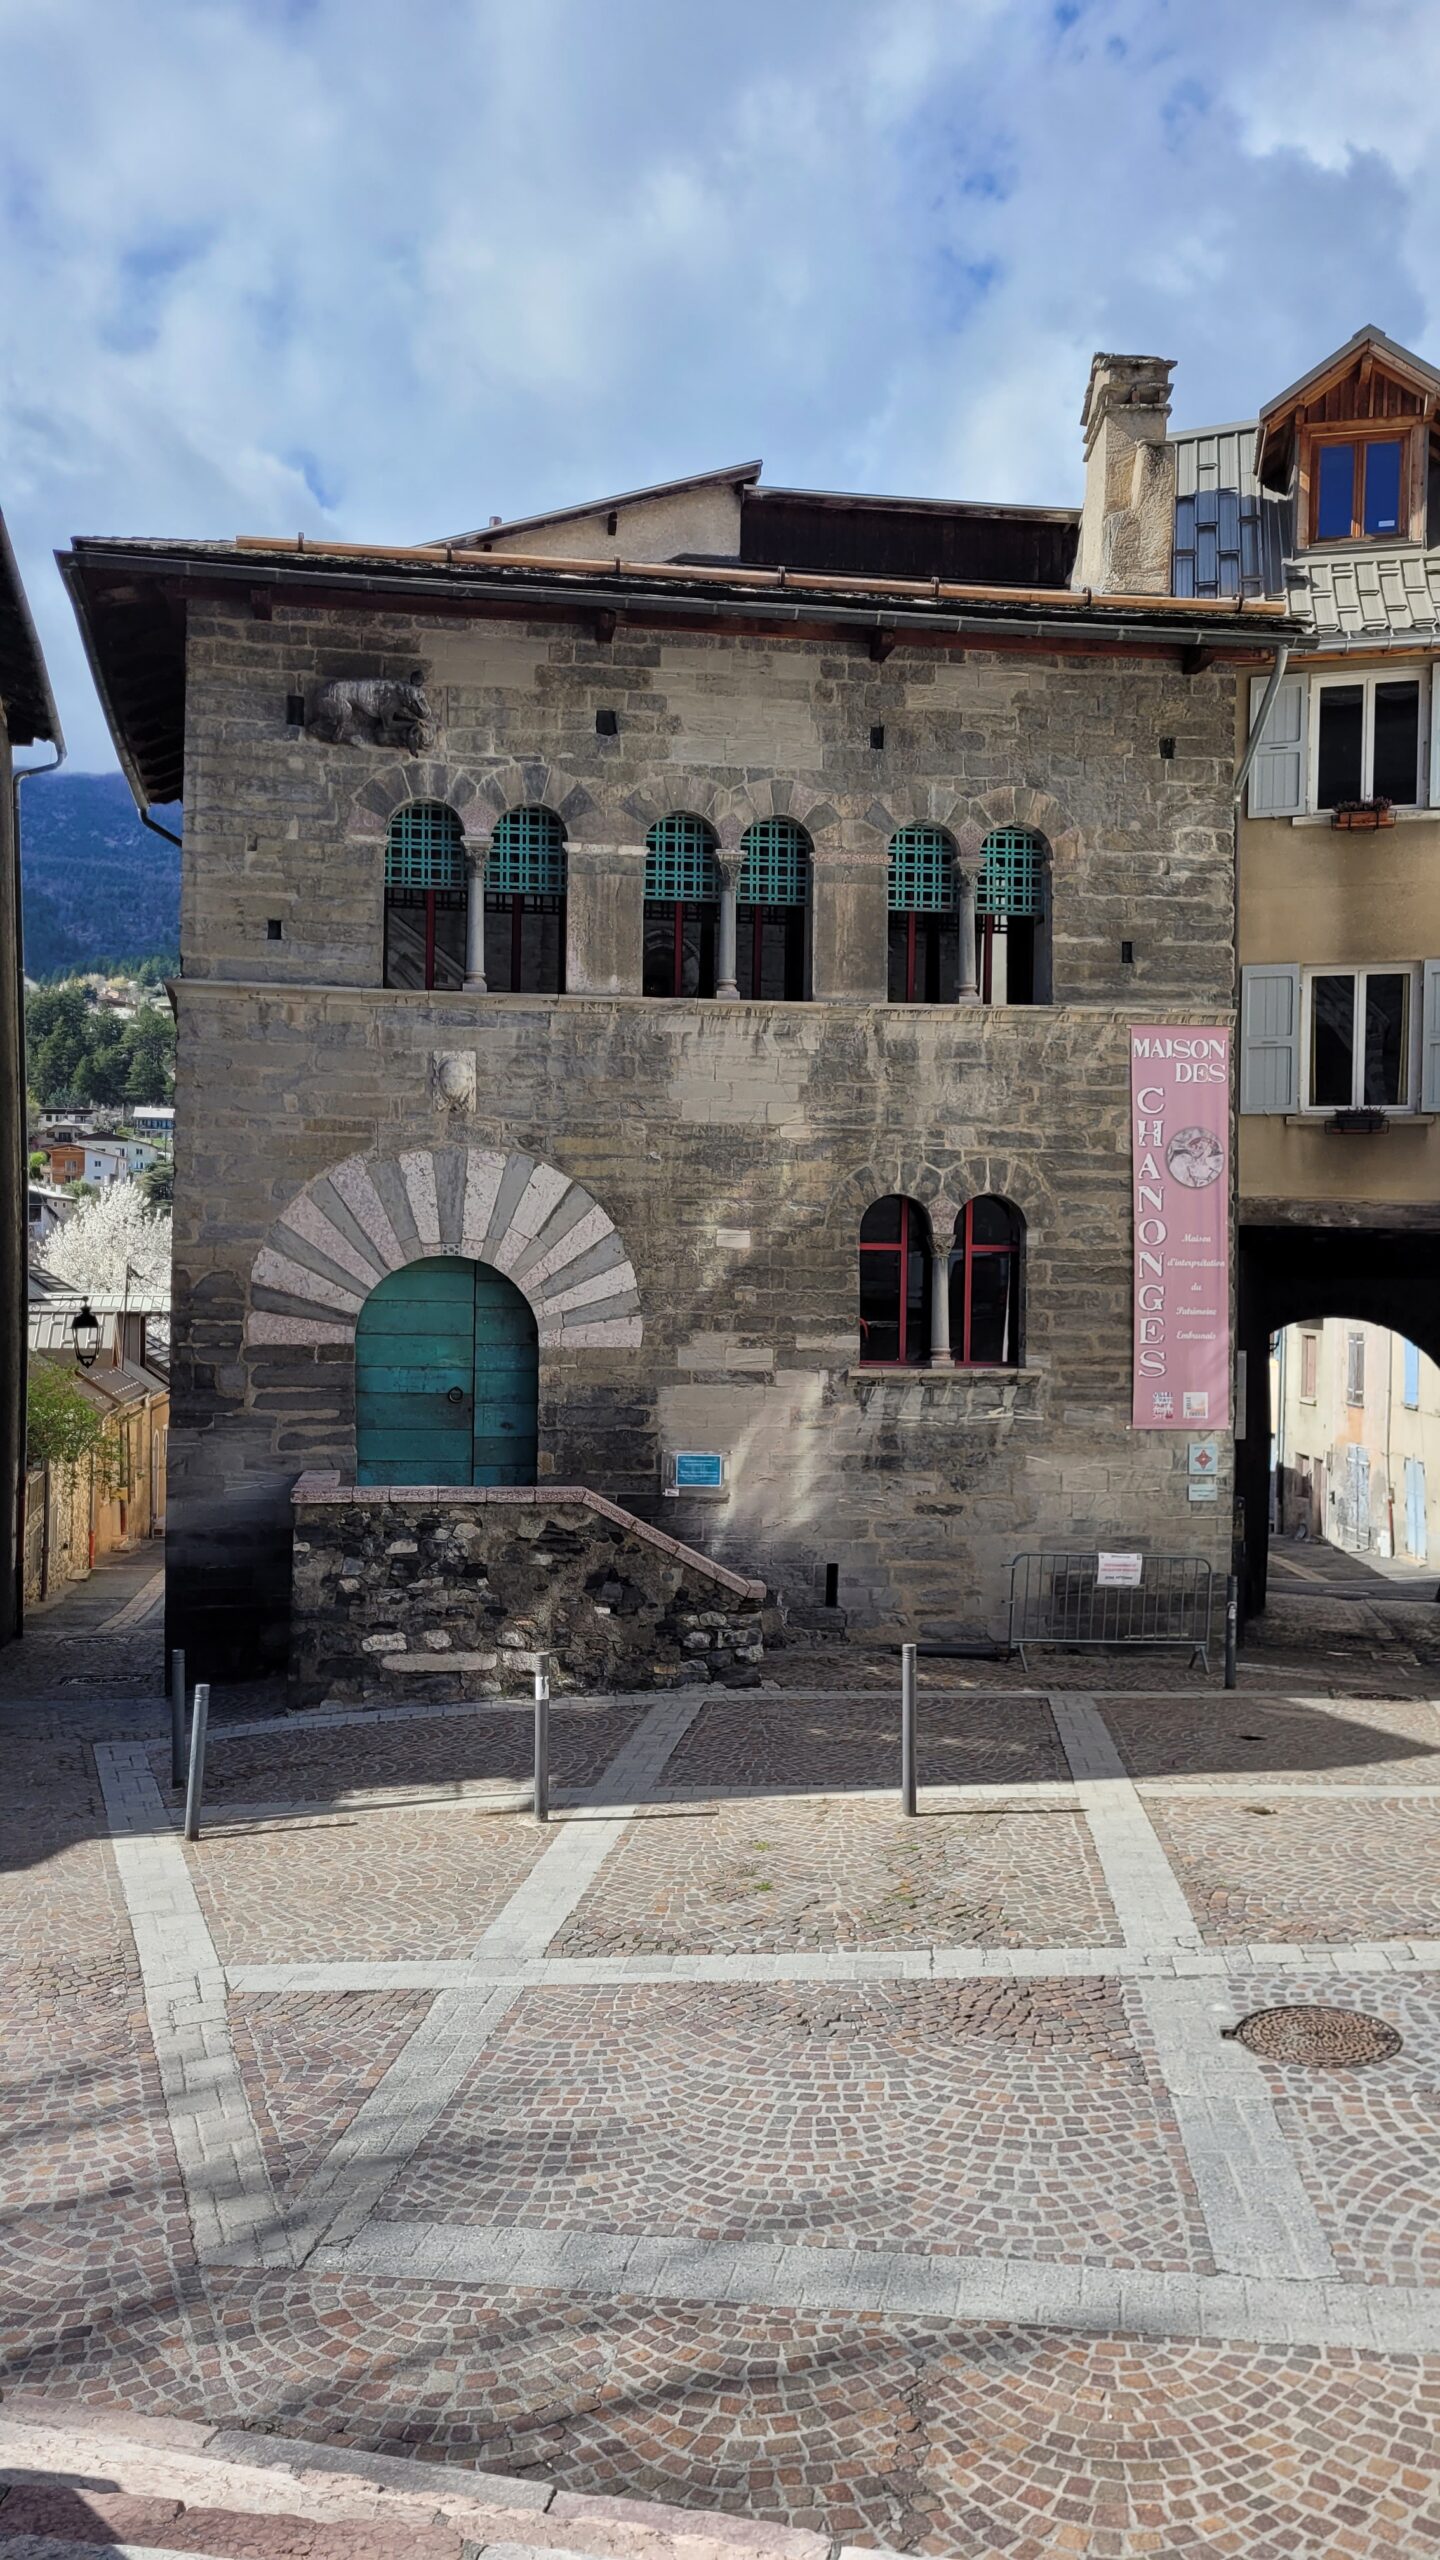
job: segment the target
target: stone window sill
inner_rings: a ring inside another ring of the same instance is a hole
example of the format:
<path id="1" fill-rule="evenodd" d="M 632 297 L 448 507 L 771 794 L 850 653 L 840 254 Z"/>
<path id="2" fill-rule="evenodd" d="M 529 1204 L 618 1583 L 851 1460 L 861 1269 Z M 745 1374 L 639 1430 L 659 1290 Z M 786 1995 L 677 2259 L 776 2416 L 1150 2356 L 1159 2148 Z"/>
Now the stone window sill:
<path id="1" fill-rule="evenodd" d="M 846 1373 L 851 1382 L 874 1389 L 898 1389 L 907 1394 L 923 1389 L 926 1401 L 944 1404 L 948 1418 L 958 1421 L 1023 1420 L 1040 1419 L 1047 1385 L 1046 1371 L 1031 1366 L 1024 1369 L 968 1367 L 948 1364 L 936 1366 L 887 1366 L 854 1364 Z"/>

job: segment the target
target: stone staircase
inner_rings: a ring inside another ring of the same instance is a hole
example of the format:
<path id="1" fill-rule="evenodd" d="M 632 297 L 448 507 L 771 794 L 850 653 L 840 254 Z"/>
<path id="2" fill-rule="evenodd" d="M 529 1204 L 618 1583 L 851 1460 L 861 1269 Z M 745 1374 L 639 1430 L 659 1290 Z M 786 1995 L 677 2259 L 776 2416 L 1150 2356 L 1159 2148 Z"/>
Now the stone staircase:
<path id="1" fill-rule="evenodd" d="M 0 2560 L 198 2560 L 503 2560 L 750 2560 L 876 2560 L 875 2553 L 843 2553 L 823 2534 L 745 2517 L 615 2497 L 570 2494 L 543 2479 L 497 2475 L 450 2464 L 377 2455 L 271 2435 L 9 2395 L 0 2404 Z"/>

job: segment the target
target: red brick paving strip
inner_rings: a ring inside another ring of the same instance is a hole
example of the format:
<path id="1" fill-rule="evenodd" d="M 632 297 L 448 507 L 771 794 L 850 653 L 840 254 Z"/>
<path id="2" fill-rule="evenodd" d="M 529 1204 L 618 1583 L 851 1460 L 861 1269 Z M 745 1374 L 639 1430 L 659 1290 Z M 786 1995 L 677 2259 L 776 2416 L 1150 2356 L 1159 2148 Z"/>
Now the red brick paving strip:
<path id="1" fill-rule="evenodd" d="M 459 2560 L 464 2545 L 460 2533 L 441 2527 L 389 2526 L 355 2520 L 322 2521 L 277 2512 L 255 2513 L 56 2486 L 22 2486 L 0 2494 L 0 2554 L 6 2541 L 22 2535 L 41 2535 L 77 2543 L 121 2542 L 218 2555 L 220 2560 Z"/>

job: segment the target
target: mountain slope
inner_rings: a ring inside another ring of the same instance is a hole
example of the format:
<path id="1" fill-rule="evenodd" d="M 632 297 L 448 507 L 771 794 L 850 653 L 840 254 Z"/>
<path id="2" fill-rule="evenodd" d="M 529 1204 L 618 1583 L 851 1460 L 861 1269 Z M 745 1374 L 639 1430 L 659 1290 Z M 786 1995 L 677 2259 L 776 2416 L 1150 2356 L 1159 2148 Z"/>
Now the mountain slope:
<path id="1" fill-rule="evenodd" d="M 83 970 L 102 960 L 178 952 L 180 851 L 142 826 L 122 775 L 60 772 L 26 785 L 21 792 L 25 966 L 30 977 L 46 977 L 65 970 Z M 161 821 L 179 833 L 179 810 L 156 811 Z"/>

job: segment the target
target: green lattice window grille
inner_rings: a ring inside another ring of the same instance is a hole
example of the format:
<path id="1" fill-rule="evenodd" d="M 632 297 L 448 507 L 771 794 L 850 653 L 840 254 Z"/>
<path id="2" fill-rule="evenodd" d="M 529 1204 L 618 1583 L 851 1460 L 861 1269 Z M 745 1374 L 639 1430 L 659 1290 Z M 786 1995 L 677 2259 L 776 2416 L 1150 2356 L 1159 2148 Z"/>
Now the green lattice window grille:
<path id="1" fill-rule="evenodd" d="M 993 831 L 982 846 L 982 867 L 977 899 L 979 915 L 1037 919 L 1043 914 L 1044 873 L 1048 850 L 1044 837 L 1024 827 L 1008 827 Z"/>
<path id="2" fill-rule="evenodd" d="M 494 894 L 564 896 L 566 875 L 563 825 L 555 813 L 543 807 L 532 806 L 507 811 L 494 828 L 486 872 L 486 890 Z"/>
<path id="3" fill-rule="evenodd" d="M 743 860 L 738 887 L 738 904 L 774 907 L 806 907 L 810 896 L 809 842 L 803 829 L 790 819 L 772 818 L 752 824 L 743 837 Z"/>
<path id="4" fill-rule="evenodd" d="M 386 887 L 416 891 L 460 889 L 464 884 L 464 834 L 458 814 L 446 804 L 430 801 L 411 802 L 395 812 L 388 823 L 386 850 Z"/>
<path id="5" fill-rule="evenodd" d="M 890 839 L 889 907 L 892 912 L 952 913 L 956 904 L 952 843 L 945 831 L 925 825 L 901 829 Z"/>
<path id="6" fill-rule="evenodd" d="M 674 813 L 653 826 L 648 833 L 644 893 L 645 901 L 673 903 L 713 903 L 719 900 L 721 881 L 715 854 L 713 832 L 703 819 Z"/>

